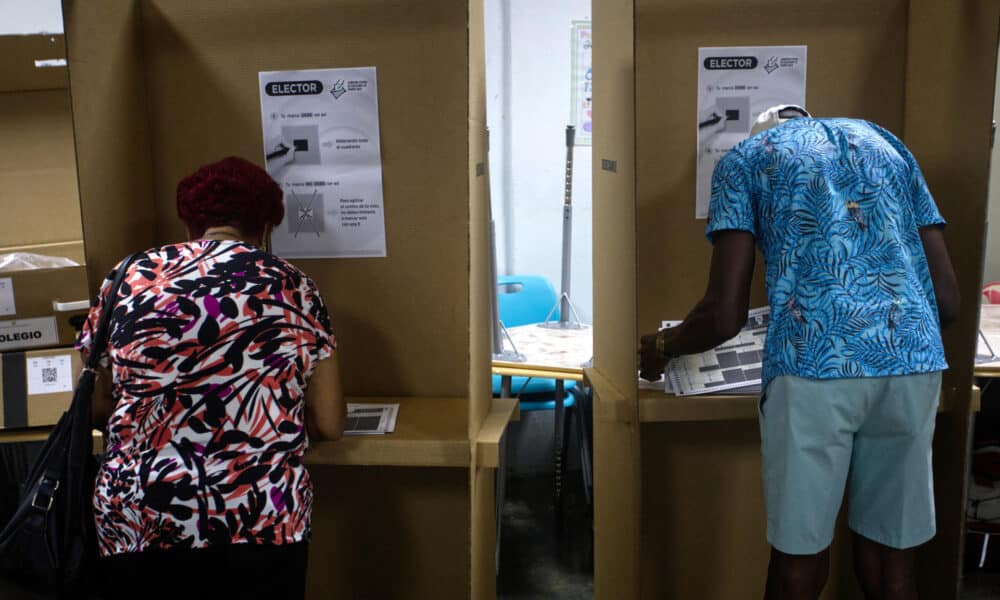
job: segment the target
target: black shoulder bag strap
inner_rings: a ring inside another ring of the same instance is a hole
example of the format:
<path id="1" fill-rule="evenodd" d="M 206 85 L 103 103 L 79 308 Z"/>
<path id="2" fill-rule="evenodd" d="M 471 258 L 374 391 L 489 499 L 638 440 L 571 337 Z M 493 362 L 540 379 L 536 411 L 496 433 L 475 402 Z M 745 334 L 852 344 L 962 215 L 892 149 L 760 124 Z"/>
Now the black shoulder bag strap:
<path id="1" fill-rule="evenodd" d="M 116 271 L 107 296 L 103 300 L 102 311 L 96 329 L 93 333 L 93 344 L 87 361 L 86 368 L 92 370 L 98 369 L 100 358 L 106 348 L 109 336 L 111 319 L 118 300 L 118 295 L 129 267 L 141 253 L 136 253 L 123 260 Z"/>

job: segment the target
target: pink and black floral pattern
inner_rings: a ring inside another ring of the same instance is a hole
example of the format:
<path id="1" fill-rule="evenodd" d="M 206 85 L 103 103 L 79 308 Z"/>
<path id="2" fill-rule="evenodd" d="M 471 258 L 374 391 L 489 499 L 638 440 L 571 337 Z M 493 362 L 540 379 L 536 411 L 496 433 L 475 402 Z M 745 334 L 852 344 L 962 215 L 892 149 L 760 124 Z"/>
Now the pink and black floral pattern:
<path id="1" fill-rule="evenodd" d="M 107 427 L 106 456 L 95 483 L 94 510 L 101 554 L 108 555 L 158 548 L 192 548 L 231 543 L 286 544 L 308 538 L 313 488 L 301 459 L 308 444 L 304 424 L 304 389 L 316 362 L 331 355 L 335 347 L 326 308 L 313 282 L 294 266 L 255 247 L 235 241 L 197 241 L 149 250 L 130 266 L 114 314 L 105 364 L 111 366 L 116 405 Z M 76 347 L 86 353 L 111 280 L 105 282 Z"/>

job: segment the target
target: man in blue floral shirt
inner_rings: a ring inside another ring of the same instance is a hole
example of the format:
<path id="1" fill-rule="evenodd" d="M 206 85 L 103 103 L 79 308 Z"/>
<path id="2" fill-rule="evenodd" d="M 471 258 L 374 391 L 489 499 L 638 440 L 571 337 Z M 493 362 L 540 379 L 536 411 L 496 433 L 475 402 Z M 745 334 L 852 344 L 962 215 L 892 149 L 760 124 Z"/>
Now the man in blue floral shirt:
<path id="1" fill-rule="evenodd" d="M 655 379 L 671 356 L 708 350 L 736 334 L 746 320 L 755 241 L 763 253 L 771 317 L 765 346 L 760 419 L 768 540 L 772 546 L 766 600 L 817 598 L 827 577 L 828 553 L 845 487 L 849 497 L 849 526 L 854 533 L 857 573 L 868 598 L 916 599 L 912 550 L 935 534 L 931 449 L 942 370 L 947 368 L 939 328 L 955 318 L 958 306 L 957 284 L 942 236 L 944 223 L 913 156 L 895 135 L 872 123 L 849 119 L 814 119 L 799 107 L 778 106 L 763 113 L 752 135 L 725 155 L 714 172 L 707 235 L 714 245 L 708 291 L 681 326 L 642 337 L 642 376 Z"/>

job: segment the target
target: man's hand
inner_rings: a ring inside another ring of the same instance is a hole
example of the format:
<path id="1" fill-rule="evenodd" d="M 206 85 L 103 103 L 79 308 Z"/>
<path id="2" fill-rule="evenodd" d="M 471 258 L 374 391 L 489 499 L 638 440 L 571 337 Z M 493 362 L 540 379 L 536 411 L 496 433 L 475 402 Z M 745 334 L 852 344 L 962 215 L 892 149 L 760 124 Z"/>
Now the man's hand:
<path id="1" fill-rule="evenodd" d="M 657 381 L 663 372 L 669 359 L 660 355 L 657 350 L 656 339 L 658 332 L 641 336 L 639 352 L 640 370 L 640 377 L 649 381 Z"/>

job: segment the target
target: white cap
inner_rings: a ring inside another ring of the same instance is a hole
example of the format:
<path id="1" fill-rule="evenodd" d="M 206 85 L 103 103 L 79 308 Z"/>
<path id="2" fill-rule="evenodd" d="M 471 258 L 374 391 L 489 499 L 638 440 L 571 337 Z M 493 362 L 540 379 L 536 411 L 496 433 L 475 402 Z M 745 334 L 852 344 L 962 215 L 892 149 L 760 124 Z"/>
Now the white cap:
<path id="1" fill-rule="evenodd" d="M 784 122 L 790 119 L 780 117 L 780 113 L 787 109 L 792 109 L 798 111 L 801 115 L 807 117 L 811 116 L 805 108 L 801 106 L 792 104 L 779 104 L 771 107 L 762 112 L 758 117 L 752 127 L 750 134 L 751 136 Z"/>

